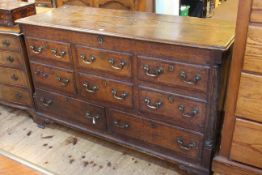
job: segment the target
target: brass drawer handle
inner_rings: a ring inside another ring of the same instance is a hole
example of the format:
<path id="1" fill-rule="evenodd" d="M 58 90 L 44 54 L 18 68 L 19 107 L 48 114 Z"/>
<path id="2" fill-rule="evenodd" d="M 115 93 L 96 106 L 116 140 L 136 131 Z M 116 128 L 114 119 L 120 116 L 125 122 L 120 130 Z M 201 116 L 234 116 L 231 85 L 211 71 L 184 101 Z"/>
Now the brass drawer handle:
<path id="1" fill-rule="evenodd" d="M 150 69 L 149 65 L 144 65 L 143 69 L 144 69 L 146 75 L 150 77 L 157 77 L 163 73 L 164 71 L 165 70 L 161 67 L 157 67 L 156 69 L 152 70 Z"/>
<path id="2" fill-rule="evenodd" d="M 81 53 L 80 57 L 85 64 L 91 64 L 96 60 L 95 56 L 91 55 L 89 59 L 84 55 L 82 54 Z"/>
<path id="3" fill-rule="evenodd" d="M 57 76 L 56 79 L 56 80 L 62 84 L 63 87 L 64 85 L 64 87 L 68 85 L 70 81 L 69 79 L 60 77 L 61 76 Z"/>
<path id="4" fill-rule="evenodd" d="M 182 113 L 183 117 L 190 118 L 192 118 L 196 116 L 199 112 L 200 111 L 196 108 L 193 108 L 191 112 L 189 113 L 185 113 L 185 106 L 183 105 L 179 105 L 178 108 L 181 113 Z"/>
<path id="5" fill-rule="evenodd" d="M 19 79 L 17 75 L 15 74 L 14 73 L 11 77 L 12 80 L 17 81 Z"/>
<path id="6" fill-rule="evenodd" d="M 51 52 L 55 57 L 59 58 L 63 58 L 66 54 L 66 52 L 64 51 L 62 51 L 58 53 L 59 52 L 55 49 L 51 49 Z"/>
<path id="7" fill-rule="evenodd" d="M 92 120 L 92 124 L 95 125 L 98 119 L 99 120 L 100 119 L 100 115 L 98 114 L 93 114 L 90 112 L 86 112 L 85 117 L 88 119 Z"/>
<path id="8" fill-rule="evenodd" d="M 125 100 L 128 96 L 128 92 L 123 92 L 122 94 L 118 95 L 117 96 L 118 93 L 116 89 L 112 89 L 112 94 L 115 99 L 120 100 Z"/>
<path id="9" fill-rule="evenodd" d="M 84 82 L 83 85 L 84 88 L 85 86 L 85 90 L 90 93 L 95 93 L 100 89 L 96 86 L 90 86 L 89 82 Z"/>
<path id="10" fill-rule="evenodd" d="M 12 44 L 7 40 L 3 40 L 5 41 L 2 41 L 2 45 L 6 47 L 8 47 Z"/>
<path id="11" fill-rule="evenodd" d="M 199 75 L 195 75 L 193 79 L 194 80 L 187 80 L 187 73 L 183 71 L 181 71 L 179 75 L 180 79 L 184 82 L 188 84 L 193 85 L 197 84 L 197 82 L 201 80 L 201 76 Z"/>
<path id="12" fill-rule="evenodd" d="M 122 129 L 126 129 L 129 128 L 129 124 L 127 123 L 122 123 L 119 121 L 116 120 L 113 122 L 114 126 L 115 126 Z"/>
<path id="13" fill-rule="evenodd" d="M 181 149 L 188 151 L 192 150 L 190 149 L 194 149 L 198 146 L 197 145 L 196 143 L 191 141 L 187 144 L 184 143 L 184 139 L 182 137 L 178 137 L 177 139 L 177 143 Z"/>
<path id="14" fill-rule="evenodd" d="M 42 71 L 38 70 L 34 72 L 37 76 L 40 76 L 45 79 L 48 78 L 48 74 Z"/>
<path id="15" fill-rule="evenodd" d="M 33 53 L 38 54 L 39 54 L 43 51 L 43 47 L 39 46 L 41 47 L 31 46 L 30 47 Z"/>
<path id="16" fill-rule="evenodd" d="M 151 101 L 147 96 L 144 100 L 145 103 L 148 108 L 156 110 L 160 108 L 163 104 L 163 102 L 161 101 L 156 102 L 156 104 L 154 105 L 151 104 Z"/>
<path id="17" fill-rule="evenodd" d="M 9 63 L 13 63 L 15 60 L 12 56 L 8 56 L 6 59 Z"/>
<path id="18" fill-rule="evenodd" d="M 118 70 L 122 70 L 126 64 L 127 63 L 123 60 L 120 61 L 119 65 L 115 65 L 115 59 L 114 58 L 110 58 L 109 60 L 108 58 L 108 61 L 111 65 L 112 68 Z"/>
<path id="19" fill-rule="evenodd" d="M 41 102 L 43 106 L 48 107 L 52 105 L 53 101 L 49 99 L 49 100 L 42 97 L 40 98 L 40 102 Z"/>

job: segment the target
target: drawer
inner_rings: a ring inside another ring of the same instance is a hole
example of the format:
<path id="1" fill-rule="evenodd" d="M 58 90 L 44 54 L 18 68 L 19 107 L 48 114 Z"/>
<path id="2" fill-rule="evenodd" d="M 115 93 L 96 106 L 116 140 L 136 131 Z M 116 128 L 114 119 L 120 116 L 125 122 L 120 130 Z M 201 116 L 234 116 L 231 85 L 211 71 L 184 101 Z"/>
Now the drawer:
<path id="1" fill-rule="evenodd" d="M 240 119 L 237 119 L 236 122 L 235 127 L 232 144 L 230 156 L 230 158 L 236 161 L 261 168 L 262 168 L 262 124 L 248 121 Z"/>
<path id="2" fill-rule="evenodd" d="M 1 51 L 0 54 L 0 65 L 11 67 L 18 68 L 22 68 L 26 65 L 23 64 L 25 64 L 23 60 L 23 55 L 20 53 L 8 51 Z"/>
<path id="3" fill-rule="evenodd" d="M 261 0 L 253 0 L 253 3 L 252 8 L 255 9 L 262 9 L 262 4 Z"/>
<path id="4" fill-rule="evenodd" d="M 0 49 L 4 49 L 8 50 L 19 51 L 20 49 L 20 39 L 18 37 L 14 36 L 7 35 L 1 34 L 0 35 Z"/>
<path id="5" fill-rule="evenodd" d="M 66 43 L 50 41 L 43 40 L 37 39 L 28 38 L 26 41 L 29 55 L 35 58 L 39 58 L 39 60 L 51 60 L 66 63 L 70 63 L 71 61 L 70 44 Z"/>
<path id="6" fill-rule="evenodd" d="M 182 97 L 181 95 L 177 95 L 170 93 L 165 93 L 154 90 L 145 89 L 140 87 L 139 92 L 139 109 L 141 112 L 154 114 L 157 116 L 147 115 L 146 116 L 154 119 L 163 121 L 180 126 L 198 131 L 202 131 L 204 130 L 206 114 L 206 103 L 192 99 L 188 97 Z"/>
<path id="7" fill-rule="evenodd" d="M 33 77 L 34 82 L 36 87 L 41 87 L 43 86 L 47 88 L 54 88 L 54 89 L 68 93 L 74 94 L 76 92 L 75 83 L 73 72 L 73 71 L 65 69 L 60 69 L 60 68 L 43 65 L 41 64 L 31 63 L 31 70 Z"/>
<path id="8" fill-rule="evenodd" d="M 248 71 L 252 71 L 260 73 L 262 73 L 262 27 L 252 26 L 250 24 L 248 31 L 246 45 L 246 49 L 245 53 L 243 69 Z"/>
<path id="9" fill-rule="evenodd" d="M 8 68 L 0 67 L 0 83 L 14 85 L 25 87 L 29 86 L 27 84 L 27 77 L 26 73 L 20 70 L 15 69 L 11 68 Z"/>
<path id="10" fill-rule="evenodd" d="M 7 102 L 19 104 L 25 106 L 32 106 L 32 97 L 29 91 L 25 89 L 11 86 L 1 85 L 0 86 L 0 99 Z"/>
<path id="11" fill-rule="evenodd" d="M 249 74 L 247 73 L 242 73 L 241 75 L 240 84 L 237 102 L 236 111 L 236 115 L 241 117 L 260 122 L 262 122 L 262 94 L 262 76 Z"/>
<path id="12" fill-rule="evenodd" d="M 138 77 L 140 80 L 144 80 L 153 82 L 159 84 L 167 85 L 171 86 L 175 86 L 184 88 L 193 89 L 205 92 L 207 91 L 207 86 L 209 69 L 204 67 L 199 66 L 195 66 L 187 64 L 175 63 L 168 62 L 155 60 L 156 59 L 151 59 L 144 57 L 139 57 L 138 66 Z"/>
<path id="13" fill-rule="evenodd" d="M 161 123 L 143 119 L 137 116 L 132 115 L 116 111 L 111 111 L 110 116 L 109 122 L 110 131 L 118 135 L 143 141 L 148 144 L 157 146 L 161 148 L 175 152 L 189 158 L 196 159 L 199 157 L 202 146 L 203 136 L 199 134 L 196 134 L 189 132 Z"/>
<path id="14" fill-rule="evenodd" d="M 100 77 L 91 75 L 83 74 L 79 74 L 79 80 L 80 78 L 79 87 L 79 91 L 83 97 L 93 100 L 99 100 L 105 102 L 111 103 L 131 108 L 133 105 L 133 86 L 129 83 L 120 82 L 113 80 L 107 79 Z"/>
<path id="15" fill-rule="evenodd" d="M 115 52 L 98 49 L 83 47 L 77 47 L 77 63 L 80 68 L 86 68 L 86 70 L 96 70 L 106 72 L 112 74 L 116 76 L 131 77 L 132 73 L 131 68 L 132 63 L 131 60 L 131 55 L 126 53 Z"/>
<path id="16" fill-rule="evenodd" d="M 37 90 L 35 99 L 36 105 L 37 110 L 42 112 L 51 114 L 52 115 L 56 118 L 65 122 L 69 122 L 70 124 L 74 124 L 79 126 L 93 129 L 106 130 L 106 121 L 105 112 L 103 107 L 96 106 L 79 100 L 62 95 L 41 90 Z"/>
<path id="17" fill-rule="evenodd" d="M 260 23 L 262 22 L 262 15 L 260 10 L 253 10 L 251 11 L 250 20 L 251 22 Z"/>

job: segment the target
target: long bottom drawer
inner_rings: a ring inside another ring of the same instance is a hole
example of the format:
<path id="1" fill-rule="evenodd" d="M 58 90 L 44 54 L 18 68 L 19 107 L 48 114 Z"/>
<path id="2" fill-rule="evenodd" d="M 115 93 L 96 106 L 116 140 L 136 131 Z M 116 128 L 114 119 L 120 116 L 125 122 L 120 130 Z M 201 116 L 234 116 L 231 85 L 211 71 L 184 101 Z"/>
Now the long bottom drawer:
<path id="1" fill-rule="evenodd" d="M 23 88 L 20 88 L 12 86 L 0 85 L 0 99 L 3 101 L 10 102 L 8 103 L 13 103 L 25 106 L 32 106 L 32 96 L 28 90 Z"/>
<path id="2" fill-rule="evenodd" d="M 185 130 L 168 125 L 161 123 L 152 121 L 147 119 L 143 119 L 137 116 L 132 115 L 116 111 L 111 111 L 109 121 L 109 127 L 112 133 L 115 134 L 126 137 L 139 140 L 144 142 L 147 144 L 152 145 L 172 151 L 182 155 L 186 157 L 194 159 L 198 159 L 200 155 L 200 151 L 202 148 L 203 136 L 200 134 L 194 132 L 190 132 Z"/>

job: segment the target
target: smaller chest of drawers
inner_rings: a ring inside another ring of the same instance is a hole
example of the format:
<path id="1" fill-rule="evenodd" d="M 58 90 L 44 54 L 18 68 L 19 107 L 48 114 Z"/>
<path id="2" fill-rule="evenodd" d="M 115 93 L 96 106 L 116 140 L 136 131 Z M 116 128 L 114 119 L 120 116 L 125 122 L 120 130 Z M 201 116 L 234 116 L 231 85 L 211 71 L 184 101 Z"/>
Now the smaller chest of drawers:
<path id="1" fill-rule="evenodd" d="M 12 27 L 0 27 L 0 99 L 1 103 L 15 107 L 18 107 L 24 109 L 28 109 L 33 107 L 32 93 L 32 89 L 30 77 L 27 57 L 25 47 L 24 40 L 18 26 Z"/>

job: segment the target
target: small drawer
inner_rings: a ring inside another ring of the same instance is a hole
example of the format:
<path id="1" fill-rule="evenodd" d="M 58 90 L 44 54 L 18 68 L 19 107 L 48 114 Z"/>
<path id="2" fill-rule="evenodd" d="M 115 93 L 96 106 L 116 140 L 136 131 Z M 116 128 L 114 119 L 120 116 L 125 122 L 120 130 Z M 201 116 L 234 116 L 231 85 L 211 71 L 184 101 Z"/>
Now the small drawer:
<path id="1" fill-rule="evenodd" d="M 0 34 L 0 49 L 10 50 L 15 51 L 19 51 L 21 46 L 19 38 L 15 36 L 6 35 L 2 34 Z"/>
<path id="2" fill-rule="evenodd" d="M 133 105 L 133 86 L 129 83 L 125 83 L 107 79 L 100 77 L 91 75 L 83 74 L 79 74 L 79 80 L 80 78 L 79 86 L 80 90 L 79 91 L 83 97 L 93 100 L 99 100 L 105 102 L 113 103 L 121 106 L 130 107 L 130 109 Z"/>
<path id="3" fill-rule="evenodd" d="M 261 100 L 262 102 L 262 76 L 245 73 L 242 73 L 241 76 L 239 90 L 237 101 L 236 110 L 236 115 L 248 119 L 260 122 L 262 122 L 262 105 Z"/>
<path id="4" fill-rule="evenodd" d="M 139 57 L 138 66 L 138 78 L 141 80 L 152 81 L 150 82 L 159 83 L 165 85 L 180 87 L 184 88 L 193 89 L 205 92 L 207 91 L 207 86 L 209 70 L 208 68 L 186 64 L 161 61 L 144 57 Z"/>
<path id="5" fill-rule="evenodd" d="M 28 82 L 27 78 L 27 75 L 23 71 L 11 68 L 7 68 L 1 67 L 0 70 L 0 83 L 13 85 L 25 87 L 28 87 L 27 80 Z"/>
<path id="6" fill-rule="evenodd" d="M 237 119 L 236 122 L 235 127 L 232 144 L 230 155 L 230 158 L 236 161 L 261 168 L 262 168 L 262 124 L 248 121 L 240 119 Z"/>
<path id="7" fill-rule="evenodd" d="M 23 68 L 25 66 L 23 60 L 23 55 L 21 55 L 21 53 L 14 52 L 8 51 L 1 51 L 0 54 L 0 65 L 11 67 L 18 68 Z"/>
<path id="8" fill-rule="evenodd" d="M 159 92 L 159 91 L 140 88 L 139 91 L 139 111 L 153 114 L 157 115 L 155 117 L 151 115 L 146 115 L 146 116 L 154 119 L 159 120 L 173 124 L 198 131 L 202 131 L 204 130 L 206 114 L 206 103 L 199 101 L 191 99 L 188 97 L 184 97 L 180 96 L 170 93 Z"/>
<path id="9" fill-rule="evenodd" d="M 243 68 L 244 70 L 249 71 L 260 73 L 262 73 L 262 27 L 258 27 L 258 25 L 249 25 L 248 31 L 246 44 L 244 61 Z"/>
<path id="10" fill-rule="evenodd" d="M 140 117 L 120 112 L 116 111 L 110 111 L 110 117 L 109 122 L 110 131 L 118 135 L 126 137 L 135 139 L 146 142 L 147 144 L 154 145 L 167 150 L 173 151 L 184 156 L 189 158 L 196 159 L 199 157 L 201 148 L 202 148 L 203 136 L 200 134 L 196 134 L 186 131 L 161 123 L 150 120 L 143 119 Z"/>
<path id="11" fill-rule="evenodd" d="M 46 59 L 67 63 L 71 62 L 70 44 L 66 43 L 56 42 L 37 39 L 28 38 L 26 41 L 29 55 L 35 58 L 36 56 L 36 58 Z"/>
<path id="12" fill-rule="evenodd" d="M 84 127 L 93 129 L 106 130 L 106 121 L 105 112 L 103 107 L 96 106 L 76 99 L 55 93 L 53 93 L 41 90 L 37 90 L 35 99 L 37 111 L 46 112 L 51 114 L 56 118 L 65 122 L 69 122 L 71 124 L 76 124 L 76 125 Z"/>
<path id="13" fill-rule="evenodd" d="M 0 99 L 7 102 L 14 103 L 26 106 L 32 106 L 32 97 L 29 91 L 25 89 L 11 86 L 1 85 L 0 86 Z"/>
<path id="14" fill-rule="evenodd" d="M 81 47 L 77 47 L 77 60 L 78 66 L 82 68 L 86 68 L 88 70 L 96 70 L 106 72 L 112 74 L 116 76 L 131 77 L 131 72 L 132 74 L 131 67 L 132 64 L 131 59 L 131 55 L 126 53 L 115 52 L 98 49 L 93 48 Z"/>
<path id="15" fill-rule="evenodd" d="M 253 0 L 253 3 L 252 8 L 255 9 L 262 9 L 262 2 L 259 0 Z"/>
<path id="16" fill-rule="evenodd" d="M 76 92 L 75 83 L 73 72 L 73 71 L 65 69 L 61 69 L 56 67 L 52 67 L 44 65 L 33 63 L 31 63 L 31 70 L 33 77 L 34 82 L 36 87 L 43 86 L 47 88 L 53 88 L 58 90 L 61 91 L 73 94 Z"/>

